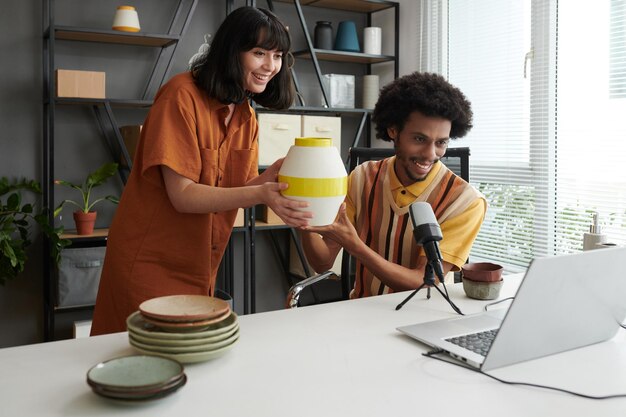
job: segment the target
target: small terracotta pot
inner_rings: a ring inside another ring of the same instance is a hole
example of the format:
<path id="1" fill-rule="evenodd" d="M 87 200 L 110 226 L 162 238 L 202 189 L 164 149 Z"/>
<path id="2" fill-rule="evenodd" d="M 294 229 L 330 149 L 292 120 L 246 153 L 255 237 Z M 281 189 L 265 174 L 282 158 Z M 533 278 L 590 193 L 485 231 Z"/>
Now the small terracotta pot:
<path id="1" fill-rule="evenodd" d="M 471 263 L 465 264 L 462 268 L 462 275 L 463 279 L 468 279 L 477 282 L 496 282 L 502 279 L 503 266 L 497 264 L 485 262 L 480 263 Z"/>
<path id="2" fill-rule="evenodd" d="M 77 232 L 78 235 L 88 235 L 93 234 L 93 232 L 97 214 L 97 212 L 91 212 L 85 213 L 82 211 L 75 211 L 73 214 Z"/>

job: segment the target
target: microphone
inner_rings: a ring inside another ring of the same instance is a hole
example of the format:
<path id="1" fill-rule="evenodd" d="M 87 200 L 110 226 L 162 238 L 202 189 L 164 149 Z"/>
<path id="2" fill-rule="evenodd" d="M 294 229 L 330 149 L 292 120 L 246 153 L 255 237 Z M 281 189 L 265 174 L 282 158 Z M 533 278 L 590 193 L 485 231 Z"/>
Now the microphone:
<path id="1" fill-rule="evenodd" d="M 438 242 L 443 238 L 441 230 L 430 204 L 425 202 L 416 202 L 411 204 L 409 210 L 410 216 L 413 226 L 413 232 L 415 240 L 418 245 L 423 246 L 428 262 L 432 267 L 434 272 L 442 283 L 444 278 L 442 263 L 442 257 L 439 248 Z"/>
<path id="2" fill-rule="evenodd" d="M 463 315 L 460 309 L 450 299 L 445 285 L 442 262 L 442 257 L 439 249 L 438 242 L 443 238 L 442 233 L 431 206 L 425 202 L 417 202 L 410 205 L 409 212 L 413 227 L 414 238 L 418 245 L 423 246 L 427 259 L 427 263 L 424 270 L 424 276 L 423 283 L 397 306 L 395 310 L 399 310 L 407 302 L 422 288 L 426 286 L 428 291 L 426 298 L 430 299 L 430 291 L 431 287 L 435 288 L 458 314 Z M 445 291 L 445 294 L 436 284 L 435 275 L 438 277 Z"/>

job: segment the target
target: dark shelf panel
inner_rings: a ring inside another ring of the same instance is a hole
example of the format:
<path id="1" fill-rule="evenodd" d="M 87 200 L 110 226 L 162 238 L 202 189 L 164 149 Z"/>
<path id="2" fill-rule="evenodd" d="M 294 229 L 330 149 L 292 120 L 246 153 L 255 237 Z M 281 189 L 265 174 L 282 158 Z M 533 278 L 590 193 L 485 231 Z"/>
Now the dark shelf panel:
<path id="1" fill-rule="evenodd" d="M 135 108 L 150 107 L 154 101 L 150 100 L 126 99 L 106 99 L 63 97 L 56 97 L 54 102 L 58 104 L 79 105 L 100 105 L 108 102 L 113 107 L 137 107 Z"/>
<path id="2" fill-rule="evenodd" d="M 123 32 L 111 30 L 96 30 L 88 28 L 61 26 L 56 26 L 54 29 L 56 39 L 78 41 L 119 44 L 152 47 L 166 47 L 180 40 L 180 36 L 172 35 L 165 35 L 127 32 Z"/>
<path id="3" fill-rule="evenodd" d="M 372 64 L 384 62 L 392 62 L 396 59 L 392 56 L 384 55 L 374 55 L 355 52 L 338 51 L 334 50 L 314 49 L 314 51 L 318 60 L 365 64 Z M 293 53 L 294 57 L 301 58 L 312 59 L 310 50 L 302 50 Z"/>
<path id="4" fill-rule="evenodd" d="M 292 226 L 289 226 L 283 223 L 269 223 L 257 220 L 255 223 L 255 230 L 268 230 L 273 229 L 271 230 L 284 229 L 288 229 Z"/>
<path id="5" fill-rule="evenodd" d="M 300 0 L 300 4 L 304 6 L 320 7 L 325 8 L 351 11 L 358 12 L 375 12 L 391 8 L 395 6 L 396 2 L 392 2 L 381 0 Z M 294 0 L 274 0 L 276 1 L 286 3 L 294 3 Z"/>

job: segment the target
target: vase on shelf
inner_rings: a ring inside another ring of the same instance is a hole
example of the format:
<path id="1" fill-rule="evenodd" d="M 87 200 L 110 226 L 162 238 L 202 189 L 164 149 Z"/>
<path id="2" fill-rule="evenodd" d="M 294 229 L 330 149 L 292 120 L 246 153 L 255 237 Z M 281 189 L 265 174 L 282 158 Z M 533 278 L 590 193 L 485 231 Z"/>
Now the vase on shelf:
<path id="1" fill-rule="evenodd" d="M 365 27 L 363 33 L 363 52 L 367 54 L 376 55 L 381 55 L 382 51 L 382 29 L 379 27 Z"/>
<path id="2" fill-rule="evenodd" d="M 339 23 L 339 24 L 335 40 L 334 49 L 337 50 L 351 52 L 360 52 L 360 48 L 357 34 L 355 22 L 353 21 L 343 21 Z"/>
<path id="3" fill-rule="evenodd" d="M 332 27 L 331 22 L 327 21 L 317 21 L 314 32 L 314 47 L 318 49 L 333 50 L 333 31 Z"/>

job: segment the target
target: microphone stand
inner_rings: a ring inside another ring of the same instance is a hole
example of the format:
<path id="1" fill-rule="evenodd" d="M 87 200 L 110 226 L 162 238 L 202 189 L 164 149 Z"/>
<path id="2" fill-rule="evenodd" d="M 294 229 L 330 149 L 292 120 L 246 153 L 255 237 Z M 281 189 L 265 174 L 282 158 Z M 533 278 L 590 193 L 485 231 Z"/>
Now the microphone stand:
<path id="1" fill-rule="evenodd" d="M 441 290 L 436 284 L 434 271 L 431 260 L 426 264 L 424 277 L 423 284 L 421 285 L 405 298 L 401 303 L 396 306 L 396 310 L 400 309 L 420 290 L 425 287 L 427 287 L 427 299 L 430 299 L 430 290 L 433 286 L 449 304 L 455 312 L 460 315 L 464 315 L 461 311 L 453 302 L 450 298 L 447 291 L 443 277 L 439 277 L 445 291 L 445 295 Z"/>

